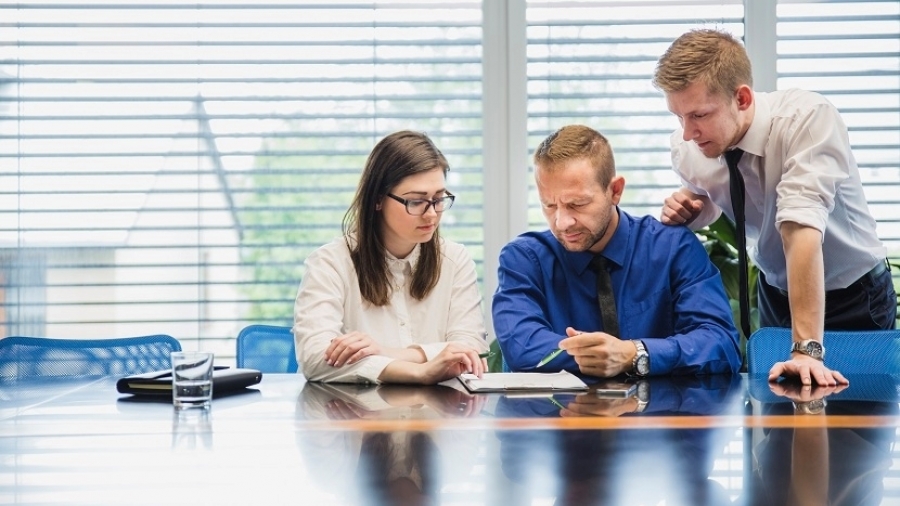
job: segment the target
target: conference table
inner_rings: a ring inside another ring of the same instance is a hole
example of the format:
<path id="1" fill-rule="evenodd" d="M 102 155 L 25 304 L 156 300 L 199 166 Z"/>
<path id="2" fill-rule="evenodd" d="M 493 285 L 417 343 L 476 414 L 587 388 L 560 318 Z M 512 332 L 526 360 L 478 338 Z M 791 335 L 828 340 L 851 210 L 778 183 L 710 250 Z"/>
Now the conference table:
<path id="1" fill-rule="evenodd" d="M 770 384 L 763 378 L 724 375 L 641 379 L 636 394 L 624 398 L 597 394 L 597 383 L 586 393 L 511 392 L 471 395 L 455 380 L 431 387 L 392 385 L 337 385 L 306 382 L 302 375 L 264 374 L 260 384 L 237 393 L 215 397 L 209 410 L 174 411 L 170 399 L 144 399 L 117 393 L 114 378 L 24 380 L 0 383 L 0 504 L 243 504 L 350 505 L 354 504 L 563 505 L 756 505 L 805 504 L 900 505 L 898 435 L 900 378 L 889 376 L 852 377 L 849 388 L 806 389 L 792 382 Z"/>

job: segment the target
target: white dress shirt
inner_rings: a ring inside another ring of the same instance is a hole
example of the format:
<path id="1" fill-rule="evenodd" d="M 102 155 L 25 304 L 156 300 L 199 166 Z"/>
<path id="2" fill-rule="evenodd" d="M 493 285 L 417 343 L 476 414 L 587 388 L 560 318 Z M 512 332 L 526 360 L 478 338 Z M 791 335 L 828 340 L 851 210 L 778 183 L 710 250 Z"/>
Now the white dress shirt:
<path id="1" fill-rule="evenodd" d="M 755 92 L 755 113 L 750 128 L 736 146 L 745 151 L 738 167 L 744 177 L 746 188 L 746 235 L 750 258 L 765 275 L 768 284 L 787 290 L 787 272 L 780 227 L 786 221 L 814 228 L 822 232 L 826 290 L 844 289 L 885 259 L 886 250 L 876 235 L 876 223 L 868 209 L 856 162 L 851 151 L 847 129 L 837 109 L 821 95 L 804 90 L 791 89 L 767 93 Z M 699 195 L 706 195 L 715 205 L 706 208 L 690 226 L 695 230 L 714 222 L 723 211 L 733 220 L 727 167 L 723 157 L 712 159 L 705 157 L 694 141 L 684 141 L 680 128 L 671 137 L 673 167 L 687 189 Z"/>
<path id="2" fill-rule="evenodd" d="M 395 358 L 379 355 L 369 356 L 356 363 L 336 367 L 326 364 L 325 351 L 333 338 L 354 331 L 366 333 L 383 346 L 393 348 L 419 347 L 430 361 L 437 356 L 451 340 L 467 343 L 480 352 L 487 351 L 480 292 L 478 288 L 474 262 L 464 246 L 448 240 L 442 240 L 442 255 L 440 279 L 430 294 L 420 302 L 410 295 L 408 286 L 420 252 L 419 245 L 405 259 L 397 259 L 388 253 L 389 275 L 394 288 L 388 305 L 377 307 L 363 301 L 356 273 L 345 240 L 341 237 L 313 252 L 305 261 L 306 271 L 299 288 L 294 308 L 294 333 L 298 361 L 305 376 L 314 381 L 378 383 L 380 374 Z"/>

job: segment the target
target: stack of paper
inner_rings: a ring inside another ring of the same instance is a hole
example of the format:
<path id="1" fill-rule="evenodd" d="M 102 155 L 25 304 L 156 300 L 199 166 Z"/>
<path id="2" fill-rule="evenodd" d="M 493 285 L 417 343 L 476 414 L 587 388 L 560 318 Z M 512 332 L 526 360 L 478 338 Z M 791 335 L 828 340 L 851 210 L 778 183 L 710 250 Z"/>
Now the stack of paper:
<path id="1" fill-rule="evenodd" d="M 485 373 L 481 379 L 472 374 L 462 374 L 458 378 L 468 391 L 475 392 L 501 392 L 531 390 L 544 391 L 578 391 L 587 390 L 588 386 L 578 377 L 566 371 L 561 371 L 556 373 L 529 373 L 523 372 L 501 373 Z"/>

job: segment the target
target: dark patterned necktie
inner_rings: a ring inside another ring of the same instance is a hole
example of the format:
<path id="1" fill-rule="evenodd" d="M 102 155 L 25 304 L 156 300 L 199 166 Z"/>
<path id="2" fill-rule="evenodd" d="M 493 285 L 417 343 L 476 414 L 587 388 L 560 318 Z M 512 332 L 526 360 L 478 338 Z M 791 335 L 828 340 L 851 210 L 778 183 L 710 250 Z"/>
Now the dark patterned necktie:
<path id="1" fill-rule="evenodd" d="M 616 337 L 620 336 L 615 300 L 611 284 L 611 279 L 608 271 L 606 267 L 606 259 L 600 255 L 596 255 L 590 262 L 590 269 L 596 273 L 597 277 L 597 297 L 603 325 L 605 332 Z"/>
<path id="2" fill-rule="evenodd" d="M 738 164 L 745 151 L 737 148 L 730 151 L 725 152 L 724 156 L 729 170 L 730 192 L 735 221 L 737 245 L 739 260 L 739 292 L 740 320 L 741 330 L 746 338 L 750 338 L 749 304 L 748 262 L 746 244 L 745 219 L 745 187 L 744 180 L 738 168 Z"/>

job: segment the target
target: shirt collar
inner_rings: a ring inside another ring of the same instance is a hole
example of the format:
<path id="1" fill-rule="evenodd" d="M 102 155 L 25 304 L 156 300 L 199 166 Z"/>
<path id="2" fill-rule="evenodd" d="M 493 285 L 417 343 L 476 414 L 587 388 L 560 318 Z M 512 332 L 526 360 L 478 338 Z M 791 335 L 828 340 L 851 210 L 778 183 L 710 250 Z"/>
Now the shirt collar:
<path id="1" fill-rule="evenodd" d="M 385 251 L 389 268 L 393 272 L 404 272 L 407 265 L 409 268 L 408 272 L 412 272 L 414 271 L 420 256 L 421 244 L 416 244 L 411 253 L 401 260 L 397 258 L 389 252 Z"/>
<path id="2" fill-rule="evenodd" d="M 754 93 L 755 106 L 754 115 L 748 130 L 736 146 L 745 152 L 761 158 L 764 154 L 769 132 L 769 126 L 771 122 L 771 110 L 768 102 L 766 93 Z"/>
<path id="3" fill-rule="evenodd" d="M 633 225 L 629 217 L 616 206 L 615 210 L 618 214 L 619 219 L 617 227 L 609 241 L 605 247 L 599 254 L 618 267 L 624 266 L 628 243 L 633 227 Z M 596 254 L 590 251 L 574 253 L 572 261 L 578 272 L 583 273 L 587 271 L 590 263 Z"/>

